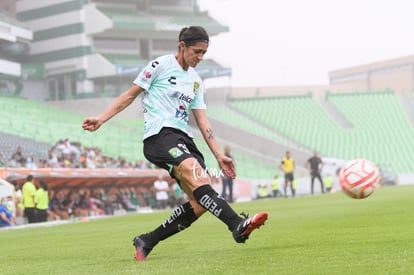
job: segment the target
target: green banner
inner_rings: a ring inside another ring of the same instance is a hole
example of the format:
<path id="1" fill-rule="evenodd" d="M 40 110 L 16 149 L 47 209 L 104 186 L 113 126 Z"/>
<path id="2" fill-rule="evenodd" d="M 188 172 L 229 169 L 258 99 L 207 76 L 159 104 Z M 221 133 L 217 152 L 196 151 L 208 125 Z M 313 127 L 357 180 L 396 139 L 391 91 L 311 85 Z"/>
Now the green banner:
<path id="1" fill-rule="evenodd" d="M 21 64 L 21 72 L 22 78 L 26 80 L 29 79 L 44 79 L 44 68 L 43 64 L 28 63 L 26 64 Z"/>

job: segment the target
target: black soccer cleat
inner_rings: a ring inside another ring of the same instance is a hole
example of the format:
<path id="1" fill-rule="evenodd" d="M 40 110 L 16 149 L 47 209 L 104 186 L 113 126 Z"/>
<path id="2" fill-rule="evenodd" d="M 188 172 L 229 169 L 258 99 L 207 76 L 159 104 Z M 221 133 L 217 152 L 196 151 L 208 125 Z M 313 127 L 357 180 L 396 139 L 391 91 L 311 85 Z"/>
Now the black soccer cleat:
<path id="1" fill-rule="evenodd" d="M 234 238 L 237 243 L 244 243 L 248 239 L 250 234 L 253 230 L 258 228 L 264 224 L 268 217 L 268 214 L 265 212 L 260 212 L 255 215 L 251 217 L 247 217 L 249 216 L 241 212 L 241 214 L 245 219 L 240 222 L 238 226 L 234 229 L 232 233 Z"/>
<path id="2" fill-rule="evenodd" d="M 141 234 L 143 235 L 136 236 L 133 240 L 133 245 L 135 246 L 136 250 L 134 256 L 134 258 L 138 261 L 145 261 L 147 257 L 153 248 L 153 247 L 148 245 L 148 241 L 145 240 L 145 234 Z"/>

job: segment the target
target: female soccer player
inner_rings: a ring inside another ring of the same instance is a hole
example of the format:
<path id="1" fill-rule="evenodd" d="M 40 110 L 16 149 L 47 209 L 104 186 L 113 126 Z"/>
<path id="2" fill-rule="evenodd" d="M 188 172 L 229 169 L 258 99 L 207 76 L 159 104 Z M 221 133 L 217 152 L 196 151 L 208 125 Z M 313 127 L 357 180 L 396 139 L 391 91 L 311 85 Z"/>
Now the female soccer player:
<path id="1" fill-rule="evenodd" d="M 179 34 L 178 51 L 175 55 L 171 54 L 162 56 L 150 62 L 139 74 L 129 89 L 119 96 L 109 108 L 98 116 L 86 118 L 83 122 L 82 128 L 89 131 L 95 131 L 104 123 L 123 110 L 135 100 L 139 94 L 143 93 L 143 108 L 145 124 L 143 141 L 144 145 L 144 155 L 152 163 L 169 171 L 170 175 L 177 180 L 183 190 L 188 195 L 189 200 L 176 208 L 168 219 L 151 232 L 137 236 L 133 240 L 133 244 L 136 248 L 135 259 L 143 262 L 157 243 L 188 227 L 204 213 L 209 211 L 226 224 L 236 242 L 243 243 L 247 240 L 251 232 L 265 223 L 268 215 L 265 211 L 250 217 L 237 215 L 227 202 L 218 195 L 210 185 L 211 179 L 206 170 L 203 156 L 194 143 L 192 132 L 188 122 L 191 109 L 197 125 L 210 149 L 225 174 L 232 178 L 236 177 L 233 161 L 222 153 L 206 115 L 206 106 L 204 100 L 204 91 L 202 81 L 194 68 L 201 62 L 209 46 L 209 36 L 203 27 L 195 26 L 182 28 Z"/>

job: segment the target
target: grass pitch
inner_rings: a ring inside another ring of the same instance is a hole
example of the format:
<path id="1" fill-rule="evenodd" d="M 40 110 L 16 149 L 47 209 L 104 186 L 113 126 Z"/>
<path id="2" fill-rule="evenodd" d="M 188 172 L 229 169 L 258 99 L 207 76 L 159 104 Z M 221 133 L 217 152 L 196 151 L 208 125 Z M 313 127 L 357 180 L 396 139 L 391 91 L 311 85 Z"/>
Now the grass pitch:
<path id="1" fill-rule="evenodd" d="M 161 243 L 153 250 L 146 262 L 136 262 L 133 258 L 132 238 L 136 235 L 153 229 L 169 216 L 170 211 L 147 214 L 135 214 L 61 225 L 9 230 L 0 229 L 0 274 L 7 274 L 414 274 L 414 186 L 397 186 L 378 189 L 371 197 L 363 200 L 350 199 L 341 193 L 291 199 L 269 199 L 244 203 L 233 204 L 234 209 L 239 212 L 244 211 L 253 214 L 259 211 L 268 211 L 269 219 L 263 227 L 253 232 L 246 244 L 235 244 L 225 225 L 211 215 L 207 213 L 189 228 Z"/>

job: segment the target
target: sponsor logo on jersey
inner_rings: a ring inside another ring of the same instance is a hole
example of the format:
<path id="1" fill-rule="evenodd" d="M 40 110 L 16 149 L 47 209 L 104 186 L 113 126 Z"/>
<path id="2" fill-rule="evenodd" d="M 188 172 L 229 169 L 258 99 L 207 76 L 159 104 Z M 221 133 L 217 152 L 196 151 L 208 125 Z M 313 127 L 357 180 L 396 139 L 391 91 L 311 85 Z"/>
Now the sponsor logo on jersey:
<path id="1" fill-rule="evenodd" d="M 176 110 L 176 112 L 175 117 L 181 120 L 185 120 L 183 121 L 188 122 L 188 112 L 186 111 L 186 107 L 184 105 L 180 105 Z"/>
<path id="2" fill-rule="evenodd" d="M 184 101 L 190 104 L 192 103 L 193 99 L 193 98 L 189 96 L 184 94 L 185 93 L 181 93 L 181 95 L 177 98 Z"/>
<path id="3" fill-rule="evenodd" d="M 183 153 L 178 147 L 174 147 L 172 148 L 168 151 L 170 155 L 174 158 L 176 158 L 184 154 Z"/>
<path id="4" fill-rule="evenodd" d="M 171 96 L 173 98 L 178 98 L 178 99 L 188 103 L 191 104 L 193 100 L 193 97 L 190 96 L 178 91 L 174 92 Z"/>

